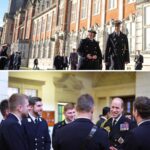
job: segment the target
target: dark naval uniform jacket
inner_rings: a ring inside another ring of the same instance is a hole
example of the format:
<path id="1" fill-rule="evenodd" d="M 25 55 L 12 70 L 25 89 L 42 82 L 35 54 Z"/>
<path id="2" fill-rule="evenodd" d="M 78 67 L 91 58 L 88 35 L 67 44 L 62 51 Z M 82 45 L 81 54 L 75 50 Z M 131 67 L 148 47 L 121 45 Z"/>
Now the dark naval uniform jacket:
<path id="1" fill-rule="evenodd" d="M 0 128 L 0 150 L 29 150 L 28 147 L 27 141 L 27 137 L 26 136 L 23 128 L 22 125 L 19 124 L 19 120 L 12 114 L 9 114 L 7 118 L 8 119 L 6 119 L 1 123 Z"/>
<path id="2" fill-rule="evenodd" d="M 54 140 L 54 150 L 81 150 L 82 145 L 84 144 L 86 150 L 109 150 L 109 145 L 108 136 L 107 132 L 102 129 L 98 128 L 97 129 L 92 138 L 90 141 L 86 142 L 86 140 L 94 124 L 88 119 L 82 118 L 78 119 L 77 119 L 71 123 L 70 123 L 57 131 Z"/>
<path id="3" fill-rule="evenodd" d="M 61 128 L 67 125 L 66 121 L 64 119 L 63 121 L 56 123 L 53 128 L 52 139 L 52 144 L 53 146 L 54 139 L 57 131 Z"/>
<path id="4" fill-rule="evenodd" d="M 108 63 L 108 66 L 106 66 L 107 69 L 112 70 L 124 70 L 125 68 L 125 62 L 130 62 L 129 53 L 128 40 L 126 35 L 121 32 L 120 33 L 118 36 L 115 31 L 114 33 L 113 31 L 113 33 L 109 35 L 106 46 L 106 49 L 104 57 L 106 63 Z"/>
<path id="5" fill-rule="evenodd" d="M 92 41 L 88 38 L 81 40 L 81 42 L 80 43 L 77 51 L 80 57 L 79 60 L 79 64 L 78 69 L 81 70 L 98 70 L 102 69 L 102 55 L 99 45 L 99 43 L 93 39 L 93 41 Z M 89 54 L 93 55 L 91 56 L 96 55 L 97 57 L 97 59 L 95 60 L 89 60 L 87 57 L 88 53 Z"/>
<path id="6" fill-rule="evenodd" d="M 115 125 L 113 127 L 113 120 L 112 118 L 108 119 L 108 120 L 104 125 L 104 129 L 106 129 L 106 130 L 109 134 L 109 138 L 111 146 L 113 146 L 119 150 L 122 150 L 123 144 L 124 144 L 127 137 L 128 137 L 129 131 L 133 128 L 132 124 L 130 120 L 124 116 L 120 116 L 122 117 L 117 121 Z"/>
<path id="7" fill-rule="evenodd" d="M 48 128 L 47 122 L 42 118 L 39 117 L 37 122 L 34 122 L 29 115 L 28 118 L 24 119 L 22 122 L 27 135 L 29 147 L 29 150 L 50 150 L 50 148 L 51 142 L 49 133 Z"/>
<path id="8" fill-rule="evenodd" d="M 124 145 L 124 150 L 150 150 L 150 137 L 149 139 L 150 135 L 150 120 L 148 121 L 146 121 L 142 123 L 137 127 L 131 131 L 126 143 Z"/>

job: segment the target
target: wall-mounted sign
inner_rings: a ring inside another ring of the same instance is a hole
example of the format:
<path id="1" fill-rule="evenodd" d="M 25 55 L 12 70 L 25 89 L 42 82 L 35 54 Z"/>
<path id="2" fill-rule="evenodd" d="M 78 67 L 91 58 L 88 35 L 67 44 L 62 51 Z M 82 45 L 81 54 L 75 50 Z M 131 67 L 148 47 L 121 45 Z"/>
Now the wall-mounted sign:
<path id="1" fill-rule="evenodd" d="M 44 111 L 42 112 L 42 116 L 47 122 L 49 127 L 50 126 L 54 126 L 54 120 L 55 122 L 54 115 L 55 117 L 54 112 L 55 111 Z"/>

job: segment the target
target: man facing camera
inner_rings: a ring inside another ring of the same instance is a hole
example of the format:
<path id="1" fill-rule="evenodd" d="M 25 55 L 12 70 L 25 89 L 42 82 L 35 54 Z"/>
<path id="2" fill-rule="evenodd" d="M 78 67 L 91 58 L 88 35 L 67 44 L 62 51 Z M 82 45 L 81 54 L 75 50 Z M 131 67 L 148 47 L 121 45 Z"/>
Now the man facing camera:
<path id="1" fill-rule="evenodd" d="M 77 51 L 80 57 L 79 60 L 79 64 L 78 69 L 81 70 L 101 70 L 102 68 L 102 54 L 99 46 L 99 42 L 98 42 L 94 39 L 96 35 L 96 31 L 92 29 L 91 29 L 89 30 L 88 31 L 88 35 L 86 39 L 81 40 L 81 42 L 80 43 Z"/>
<path id="2" fill-rule="evenodd" d="M 94 108 L 94 101 L 92 97 L 90 95 L 86 94 L 81 96 L 80 96 L 77 101 L 76 108 L 77 114 L 77 118 L 76 120 L 57 131 L 55 136 L 54 143 L 54 150 L 98 150 L 109 150 L 109 145 L 107 133 L 102 129 L 98 128 L 97 126 L 92 123 L 93 112 Z"/>
<path id="3" fill-rule="evenodd" d="M 134 102 L 133 107 L 133 114 L 136 120 L 138 125 L 135 129 L 131 131 L 130 135 L 127 140 L 127 141 L 124 145 L 124 150 L 150 150 L 150 118 L 150 99 L 146 97 L 137 97 Z"/>
<path id="4" fill-rule="evenodd" d="M 47 122 L 42 118 L 41 119 L 42 109 L 42 102 L 41 98 L 37 97 L 31 97 L 29 100 L 29 107 L 30 105 L 29 116 L 25 119 L 23 121 L 23 125 L 25 129 L 27 136 L 28 140 L 29 150 L 50 150 L 50 148 L 51 142 L 49 133 L 48 128 Z"/>
<path id="5" fill-rule="evenodd" d="M 27 116 L 28 114 L 28 97 L 24 95 L 20 94 L 13 94 L 9 99 L 9 103 L 10 113 L 7 117 L 2 123 L 0 127 L 0 150 L 28 150 L 28 148 L 26 136 L 21 122 L 23 117 Z"/>

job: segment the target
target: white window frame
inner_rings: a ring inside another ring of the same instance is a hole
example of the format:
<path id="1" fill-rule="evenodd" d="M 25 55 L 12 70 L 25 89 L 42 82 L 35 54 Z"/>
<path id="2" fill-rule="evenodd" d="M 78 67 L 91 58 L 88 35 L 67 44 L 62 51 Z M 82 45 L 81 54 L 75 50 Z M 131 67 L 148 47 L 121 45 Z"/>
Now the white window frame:
<path id="1" fill-rule="evenodd" d="M 81 13 L 81 20 L 88 18 L 87 17 L 87 11 L 88 5 L 87 4 L 87 0 L 82 0 Z"/>
<path id="2" fill-rule="evenodd" d="M 100 12 L 101 0 L 93 0 L 93 15 L 97 15 L 101 13 Z"/>
<path id="3" fill-rule="evenodd" d="M 109 0 L 109 10 L 116 9 L 117 7 L 117 2 L 119 1 L 115 0 Z"/>

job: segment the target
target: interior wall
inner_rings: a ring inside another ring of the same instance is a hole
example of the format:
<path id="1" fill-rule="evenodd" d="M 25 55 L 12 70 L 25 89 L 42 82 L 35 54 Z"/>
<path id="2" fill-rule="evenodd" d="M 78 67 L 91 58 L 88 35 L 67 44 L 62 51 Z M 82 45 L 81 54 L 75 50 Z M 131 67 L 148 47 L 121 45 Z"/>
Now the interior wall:
<path id="1" fill-rule="evenodd" d="M 7 89 L 8 91 L 8 72 L 6 71 L 1 71 L 0 74 L 0 102 L 4 99 L 8 98 Z M 2 118 L 1 114 L 0 112 L 0 123 Z"/>

